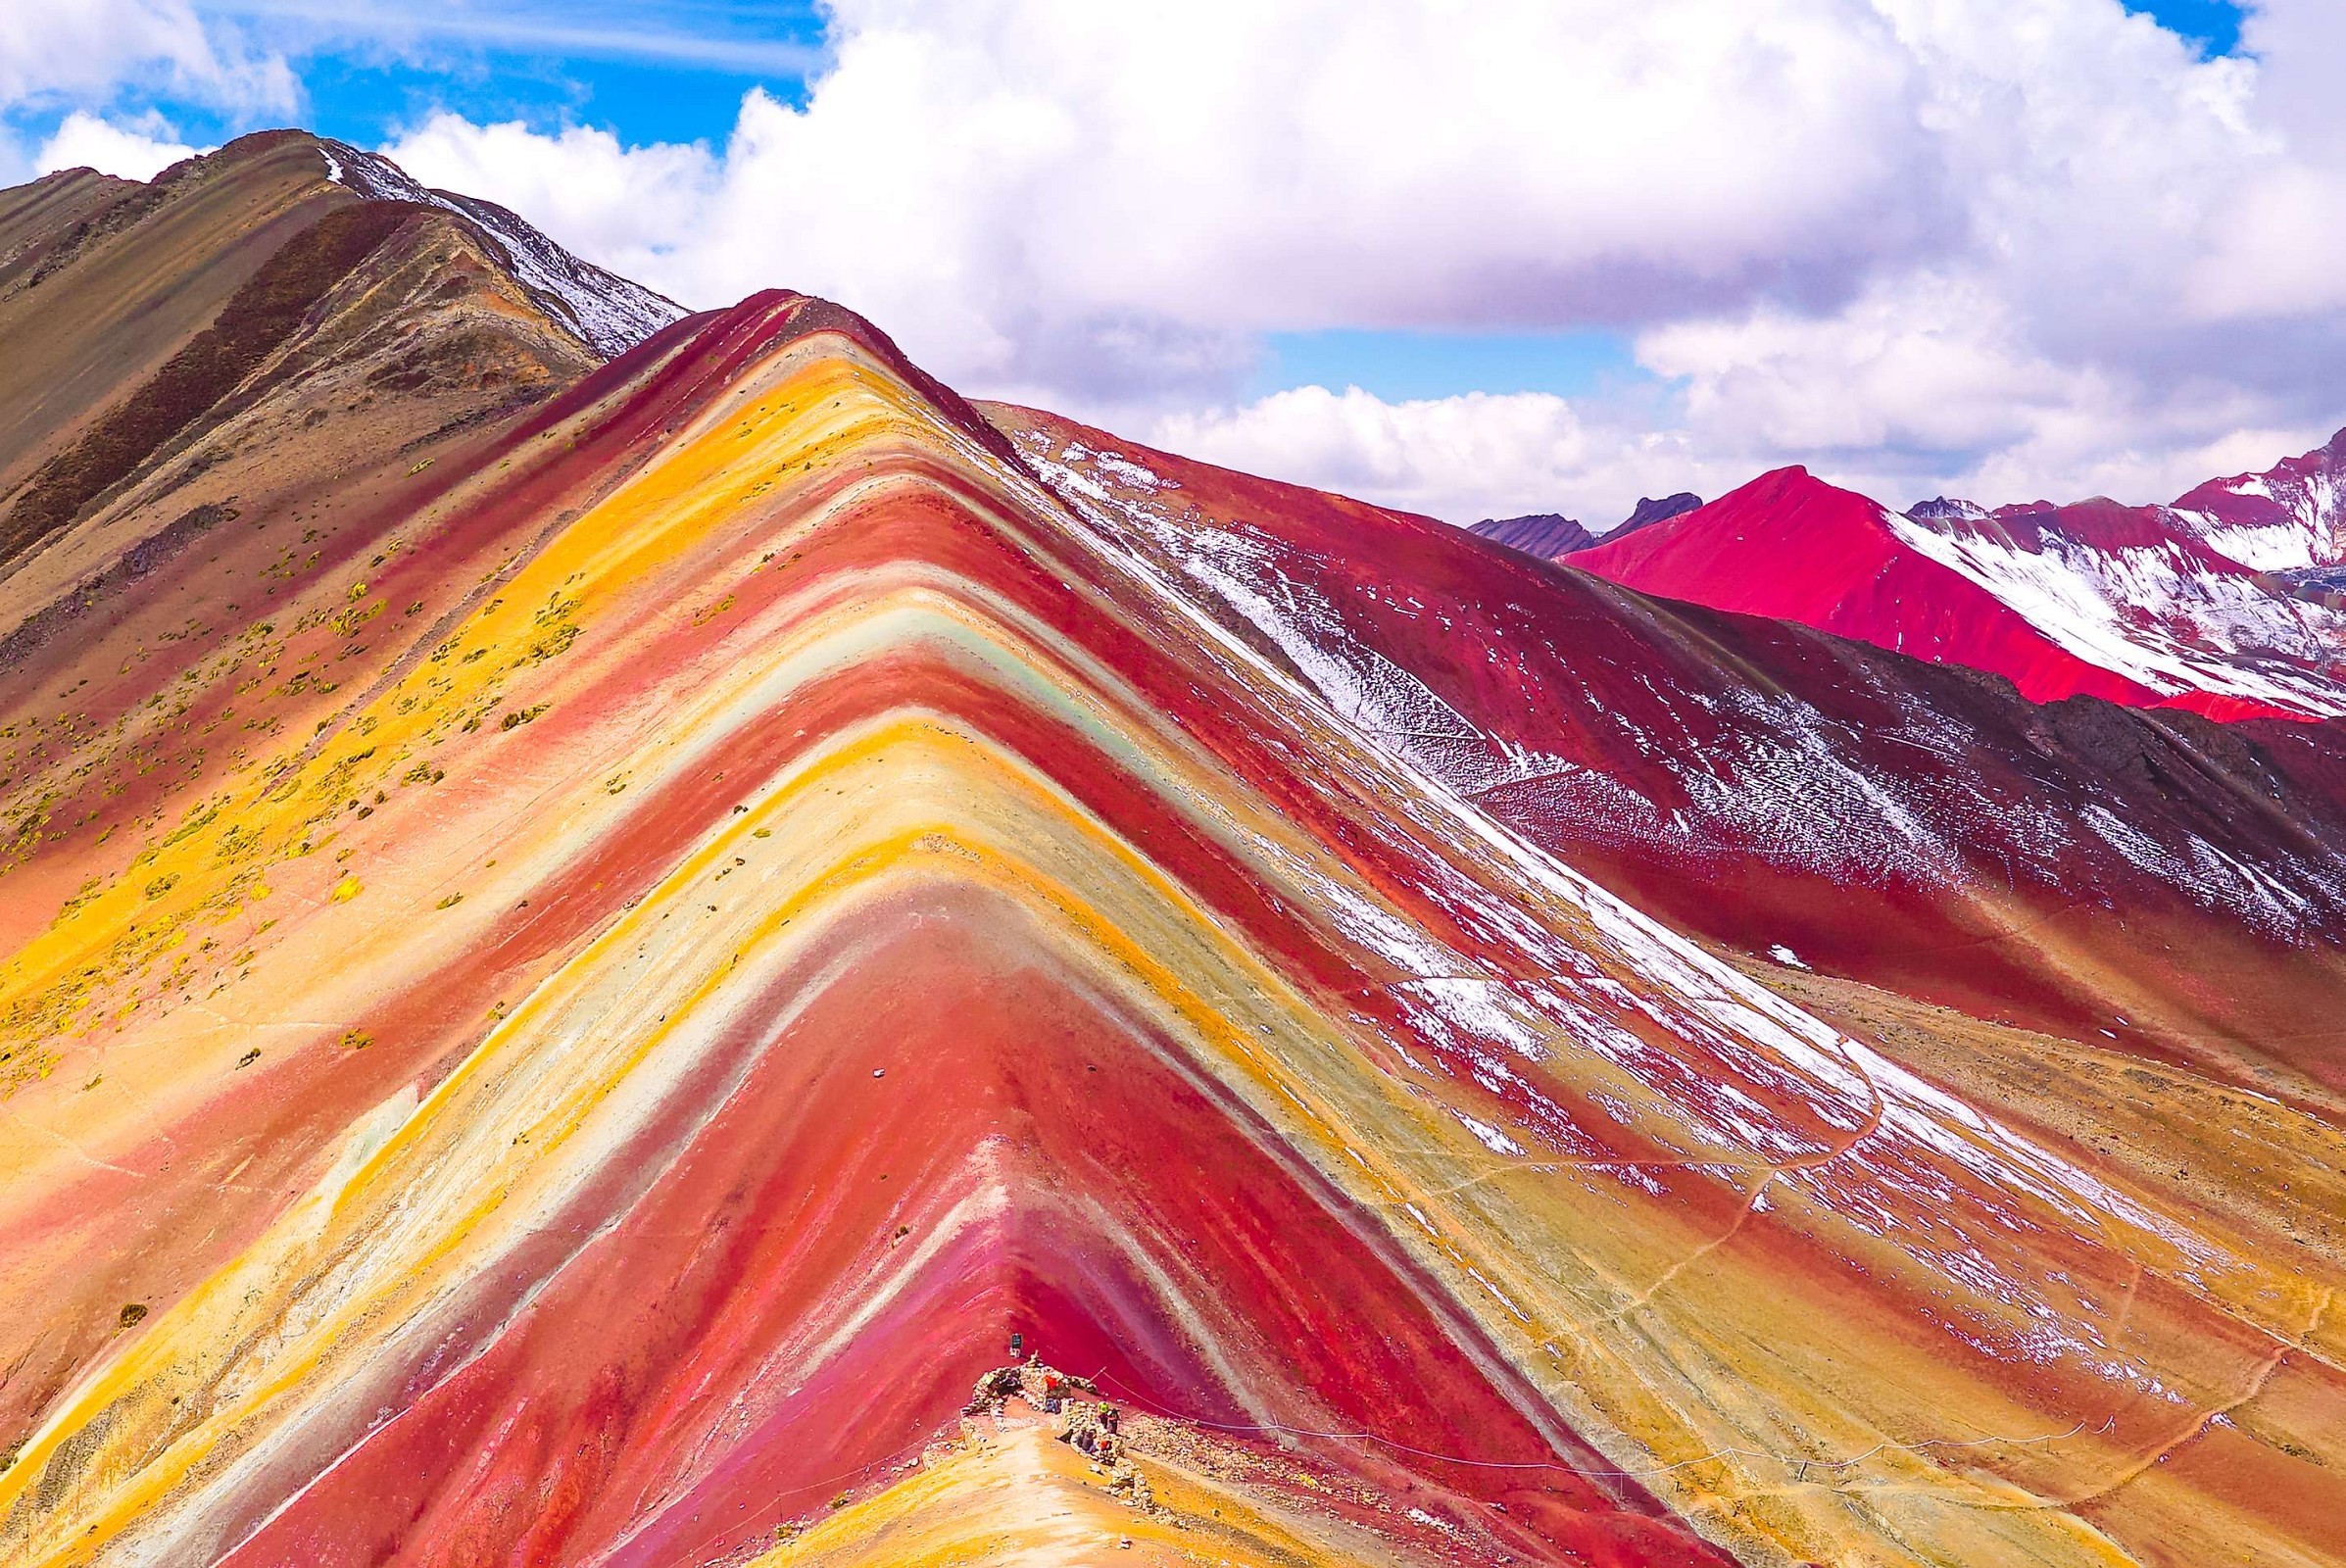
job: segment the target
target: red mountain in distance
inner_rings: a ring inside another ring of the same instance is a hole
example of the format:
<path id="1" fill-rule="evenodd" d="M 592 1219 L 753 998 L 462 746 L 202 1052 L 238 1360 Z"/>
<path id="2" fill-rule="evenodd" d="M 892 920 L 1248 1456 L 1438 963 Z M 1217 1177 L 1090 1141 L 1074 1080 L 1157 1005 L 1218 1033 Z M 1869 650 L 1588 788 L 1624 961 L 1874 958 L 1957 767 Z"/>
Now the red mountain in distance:
<path id="1" fill-rule="evenodd" d="M 2342 430 L 2324 446 L 2261 472 L 2208 481 L 2175 501 L 2174 510 L 2182 523 L 2193 526 L 2210 546 L 2250 568 L 2282 572 L 2309 572 L 2338 566 L 2346 552 L 2346 430 Z"/>
<path id="2" fill-rule="evenodd" d="M 2318 717 L 2346 711 L 2346 620 L 2307 581 L 2266 564 L 2317 568 L 2334 549 L 2334 453 L 2329 448 L 2264 475 L 2204 486 L 2174 508 L 2126 507 L 2102 498 L 2066 507 L 2008 507 L 1992 512 L 1942 500 L 1901 514 L 1794 467 L 1770 472 L 1703 508 L 1572 555 L 1572 565 L 1639 590 L 1736 612 L 1784 618 L 1937 662 L 1958 663 L 2005 676 L 2035 702 L 2087 694 L 2133 707 L 2180 707 L 2219 718 Z"/>
<path id="3" fill-rule="evenodd" d="M 1761 476 L 1701 509 L 1577 554 L 1573 565 L 1641 591 L 1739 612 L 1790 620 L 1937 662 L 1955 662 L 2007 674 L 2031 700 L 2046 701 L 2080 693 L 2143 707 L 2156 699 L 2147 688 L 2086 663 L 2061 648 L 1987 592 L 1910 547 L 1892 531 L 1883 509 L 1866 497 L 1821 482 L 1799 466 Z"/>

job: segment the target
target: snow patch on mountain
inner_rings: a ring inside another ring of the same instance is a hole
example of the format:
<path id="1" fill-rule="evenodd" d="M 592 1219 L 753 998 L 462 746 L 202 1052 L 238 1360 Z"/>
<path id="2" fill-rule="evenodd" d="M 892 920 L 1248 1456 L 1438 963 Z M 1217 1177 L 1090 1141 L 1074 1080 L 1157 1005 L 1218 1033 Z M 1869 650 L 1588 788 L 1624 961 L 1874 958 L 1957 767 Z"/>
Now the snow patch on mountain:
<path id="1" fill-rule="evenodd" d="M 1944 511 L 1923 518 L 1882 510 L 1882 522 L 1902 543 L 1984 589 L 2066 652 L 2167 697 L 2191 692 L 2217 693 L 2310 716 L 2346 715 L 2346 683 L 2324 672 L 2346 662 L 2346 615 L 2273 591 L 2246 570 L 2227 570 L 2174 538 L 2138 547 L 2101 548 L 2076 541 L 2052 526 L 2041 529 L 2036 550 L 2018 547 L 2004 529 L 1963 526 L 1972 519 Z"/>
<path id="2" fill-rule="evenodd" d="M 1969 500 L 1940 496 L 1908 508 L 1907 514 L 1918 519 L 1983 520 L 1991 515 L 1989 510 Z"/>
<path id="3" fill-rule="evenodd" d="M 517 278 L 555 318 L 605 360 L 612 359 L 688 314 L 682 306 L 636 283 L 576 257 L 507 209 L 473 197 L 428 189 L 388 160 L 336 141 L 319 142 L 329 180 L 368 199 L 406 201 L 439 208 L 464 217 L 488 233 L 506 251 Z"/>
<path id="4" fill-rule="evenodd" d="M 2286 466 L 2270 473 L 2246 475 L 2217 482 L 2213 490 L 2271 506 L 2240 510 L 2248 515 L 2228 515 L 2217 510 L 2222 500 L 2205 489 L 2194 494 L 2208 503 L 2207 507 L 2179 507 L 2177 515 L 2197 525 L 2197 533 L 2214 549 L 2255 571 L 2302 570 L 2338 563 L 2341 526 L 2346 524 L 2346 483 L 2337 472 L 2321 467 L 2292 473 Z"/>

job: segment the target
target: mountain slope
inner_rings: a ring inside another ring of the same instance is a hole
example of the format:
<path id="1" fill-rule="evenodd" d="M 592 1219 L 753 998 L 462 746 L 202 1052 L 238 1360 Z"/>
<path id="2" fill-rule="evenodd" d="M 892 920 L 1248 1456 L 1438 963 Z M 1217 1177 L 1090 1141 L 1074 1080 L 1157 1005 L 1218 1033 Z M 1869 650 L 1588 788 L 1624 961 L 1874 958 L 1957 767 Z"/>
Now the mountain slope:
<path id="1" fill-rule="evenodd" d="M 2333 952 L 2346 927 L 2335 846 L 2346 839 L 2346 736 L 2335 723 L 2213 724 L 2186 712 L 2140 713 L 2085 699 L 2039 707 L 1989 676 L 1883 653 L 1797 626 L 1653 600 L 1490 546 L 1469 546 L 1442 525 L 1188 462 L 1030 411 L 996 410 L 1048 478 L 1117 519 L 1129 543 L 1203 592 L 1232 629 L 1286 664 L 1358 730 L 1521 834 L 1686 928 L 1758 956 L 1780 947 L 1834 974 L 2086 1041 L 2109 1040 L 2246 1085 L 2332 1105 L 2346 1085 L 2322 1020 L 2346 1001 Z"/>
<path id="2" fill-rule="evenodd" d="M 1796 466 L 1765 475 L 1711 504 L 1583 554 L 1578 567 L 1642 591 L 1745 613 L 1789 620 L 1939 662 L 1954 662 L 2006 674 L 2029 698 L 2043 702 L 2080 693 L 2137 705 L 2156 701 L 2149 688 L 2082 661 L 1979 586 L 1901 539 L 1881 507 L 1856 494 L 1829 486 Z"/>
<path id="3" fill-rule="evenodd" d="M 64 170 L 0 194 L 0 295 L 11 294 L 64 246 L 69 246 L 91 219 L 132 191 L 136 182 L 99 174 L 88 169 Z"/>
<path id="4" fill-rule="evenodd" d="M 39 261 L 14 270 L 0 289 L 0 328 L 17 371 L 0 384 L 0 496 L 17 490 L 45 457 L 140 386 L 205 327 L 270 256 L 339 202 L 319 175 L 322 165 L 291 139 L 250 139 L 217 158 L 176 166 L 146 186 L 67 171 L 25 189 L 53 193 L 50 199 L 11 204 L 0 247 Z M 58 198 L 72 194 L 73 220 L 57 232 Z"/>
<path id="5" fill-rule="evenodd" d="M 1411 775 L 1395 806 L 1465 799 L 1695 928 L 1831 937 L 1834 956 L 1914 986 L 1976 986 L 2043 1009 L 2064 990 L 2086 1041 L 2126 1031 L 2127 1050 L 2059 1049 L 2038 1036 L 1779 975 L 1869 1029 L 1872 1049 L 1923 1058 L 1978 1095 L 1972 1109 L 2007 1128 L 2031 1125 L 2104 1173 L 2156 1188 L 2220 1156 L 2243 1081 L 2289 1092 L 2298 1136 L 2329 1148 L 2340 1087 L 2325 1025 L 2341 999 L 2333 943 L 2341 909 L 2330 852 L 2297 837 L 2290 810 L 2311 808 L 2330 844 L 2341 829 L 2338 738 L 2298 724 L 2250 727 L 2269 750 L 2194 780 L 2173 766 L 2239 732 L 2181 715 L 2153 722 L 2095 703 L 2056 718 L 1984 681 L 1778 626 L 1656 606 L 1462 540 L 1444 526 L 1193 464 L 1029 411 L 994 410 L 1047 482 Z M 1461 977 L 1427 990 L 1492 1008 L 1449 1037 L 1487 1045 L 1481 1071 L 1510 1079 L 1506 1043 L 1587 1052 L 1590 1036 L 1555 1029 L 1542 968 L 1499 986 Z M 2210 903 L 2204 873 L 2143 854 L 2152 837 L 2181 830 L 2249 852 L 2237 889 L 2310 922 L 2258 939 L 2242 905 Z M 2234 1165 L 2209 1185 L 2264 1209 L 2284 1255 L 2336 1246 L 2331 1220 L 2276 1186 L 2308 1172 L 2293 1156 L 2255 1176 Z M 2120 1072 L 2146 1119 L 2120 1134 L 2102 1097 Z M 2005 1549 L 1977 1539 L 1919 1560 L 1992 1561 Z M 2093 1015 L 2082 1002 L 2108 985 L 2142 1016 Z M 2202 1011 L 2271 1007 L 2210 1035 Z M 2057 1363 L 2062 1355 L 1987 1349 L 1989 1364 Z M 1616 1121 L 1601 1091 L 1575 1134 Z M 1871 1131 L 1823 1161 L 1866 1163 Z M 2129 1544 L 2141 1525 L 2107 1521 Z"/>
<path id="6" fill-rule="evenodd" d="M 2265 1027 L 2335 983 L 2331 726 L 2217 726 L 2086 705 L 2049 721 L 1990 683 L 1779 626 L 1679 611 L 1410 517 L 1166 459 L 1039 414 L 968 406 L 850 312 L 786 293 L 675 322 L 604 367 L 458 214 L 407 207 L 200 428 L 200 473 L 151 460 L 25 559 L 17 661 L 0 668 L 14 858 L 1 873 L 0 1555 L 26 1563 L 1092 1561 L 2084 1564 L 2325 1556 L 2340 1494 L 2340 1149 L 2320 1053 Z M 1724 862 L 1822 906 L 1872 880 L 1917 910 L 1970 907 L 1968 823 L 1799 838 L 1808 784 L 1914 789 L 1885 752 L 1970 723 L 1935 787 L 2030 795 L 2065 837 L 2024 866 L 2046 901 L 2111 870 L 2112 915 L 2204 942 L 2139 981 L 2155 1005 L 2276 1008 L 2201 1045 L 2152 1029 L 2104 1047 L 1937 1012 L 1856 976 L 1734 965 L 1649 915 Z M 429 357 L 446 308 L 539 373 L 491 385 Z M 1906 722 L 1813 737 L 1833 676 Z M 2138 827 L 2079 832 L 2092 742 Z M 1009 1336 L 1090 1386 L 1053 1418 L 1042 1364 L 999 1385 Z M 2294 981 L 2237 1004 L 2189 995 L 2233 960 Z M 2227 884 L 2140 850 L 2173 842 L 2230 858 Z M 1129 1459 L 1077 1421 L 1119 1405 Z"/>
<path id="7" fill-rule="evenodd" d="M 1700 497 L 1691 492 L 1677 492 L 1662 498 L 1640 497 L 1630 516 L 1609 533 L 1608 537 L 1617 538 L 1697 509 L 1703 504 Z"/>

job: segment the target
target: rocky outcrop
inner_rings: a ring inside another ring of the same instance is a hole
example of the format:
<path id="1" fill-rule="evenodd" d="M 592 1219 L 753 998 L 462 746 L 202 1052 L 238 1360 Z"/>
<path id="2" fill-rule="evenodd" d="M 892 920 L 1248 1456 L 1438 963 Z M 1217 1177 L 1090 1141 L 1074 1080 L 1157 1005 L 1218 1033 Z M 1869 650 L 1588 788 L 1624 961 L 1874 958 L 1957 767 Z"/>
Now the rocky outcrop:
<path id="1" fill-rule="evenodd" d="M 1593 542 L 1593 537 L 1576 520 L 1558 514 L 1536 514 L 1500 519 L 1485 519 L 1469 526 L 1467 531 L 1528 555 L 1551 560 L 1581 550 Z"/>
<path id="2" fill-rule="evenodd" d="M 1691 492 L 1678 492 L 1662 498 L 1640 498 L 1628 518 L 1603 537 L 1609 541 L 1693 511 L 1702 506 L 1702 498 Z"/>

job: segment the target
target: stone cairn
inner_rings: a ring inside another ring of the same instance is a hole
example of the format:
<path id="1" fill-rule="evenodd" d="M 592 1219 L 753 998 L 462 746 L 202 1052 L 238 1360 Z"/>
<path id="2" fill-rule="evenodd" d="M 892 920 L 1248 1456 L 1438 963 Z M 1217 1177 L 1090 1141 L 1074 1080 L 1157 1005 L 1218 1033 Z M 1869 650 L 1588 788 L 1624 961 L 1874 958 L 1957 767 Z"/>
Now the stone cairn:
<path id="1" fill-rule="evenodd" d="M 1062 1372 L 1042 1362 L 1038 1355 L 1026 1361 L 990 1370 L 978 1379 L 964 1414 L 1001 1416 L 1008 1399 L 1015 1396 L 1044 1414 L 1057 1417 L 1055 1437 L 1080 1451 L 1108 1476 L 1109 1493 L 1145 1512 L 1154 1505 L 1147 1478 L 1133 1465 L 1120 1430 L 1121 1409 L 1101 1397 L 1092 1380 Z"/>

